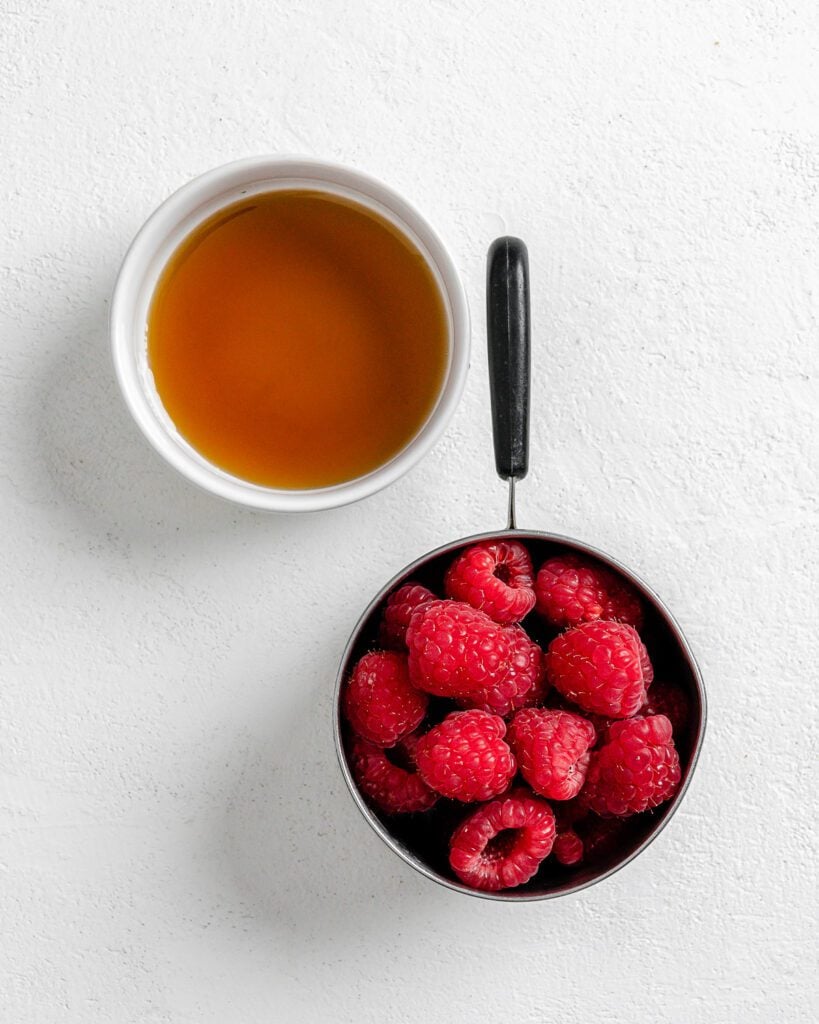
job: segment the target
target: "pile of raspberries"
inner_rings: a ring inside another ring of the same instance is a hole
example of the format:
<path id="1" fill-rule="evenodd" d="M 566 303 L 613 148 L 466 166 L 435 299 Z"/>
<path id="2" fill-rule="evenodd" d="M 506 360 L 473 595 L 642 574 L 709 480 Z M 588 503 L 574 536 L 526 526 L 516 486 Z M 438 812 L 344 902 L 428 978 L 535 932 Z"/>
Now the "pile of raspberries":
<path id="1" fill-rule="evenodd" d="M 472 805 L 449 839 L 449 862 L 454 875 L 469 887 L 492 891 L 520 886 L 530 880 L 550 854 L 562 866 L 578 865 L 606 846 L 621 820 L 649 810 L 672 798 L 680 782 L 680 763 L 673 736 L 686 728 L 689 710 L 686 692 L 675 683 L 653 680 L 653 667 L 639 633 L 644 615 L 640 597 L 626 581 L 595 561 L 568 553 L 551 557 L 535 572 L 528 549 L 516 540 L 479 542 L 458 554 L 444 575 L 445 600 L 418 583 L 406 582 L 388 598 L 380 624 L 380 647 L 359 658 L 345 684 L 341 703 L 349 727 L 348 760 L 361 794 L 383 815 L 423 814 L 442 799 Z M 560 631 L 543 651 L 519 623 L 532 612 Z"/>

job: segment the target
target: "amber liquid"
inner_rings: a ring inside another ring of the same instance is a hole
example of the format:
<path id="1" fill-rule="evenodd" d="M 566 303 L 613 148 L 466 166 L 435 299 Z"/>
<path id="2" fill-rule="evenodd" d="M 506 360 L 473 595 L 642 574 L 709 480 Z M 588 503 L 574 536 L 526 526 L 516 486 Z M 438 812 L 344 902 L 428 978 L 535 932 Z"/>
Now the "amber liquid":
<path id="1" fill-rule="evenodd" d="M 324 487 L 363 476 L 398 454 L 422 428 L 439 396 L 448 362 L 448 321 L 439 285 L 417 248 L 391 224 L 358 204 L 322 192 L 276 191 L 241 200 L 201 224 L 172 255 L 159 280 L 148 316 L 148 356 L 159 397 L 181 435 L 208 460 L 234 475 L 262 485 L 293 489 Z"/>

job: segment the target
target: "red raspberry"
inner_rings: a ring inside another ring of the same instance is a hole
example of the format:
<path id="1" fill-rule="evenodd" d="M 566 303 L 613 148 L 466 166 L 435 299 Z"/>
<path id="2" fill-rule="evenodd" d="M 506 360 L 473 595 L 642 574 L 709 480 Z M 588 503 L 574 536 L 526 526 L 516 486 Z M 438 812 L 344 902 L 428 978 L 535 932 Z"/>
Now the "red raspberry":
<path id="1" fill-rule="evenodd" d="M 468 698 L 476 691 L 489 691 L 507 675 L 513 644 L 513 634 L 493 621 L 484 613 L 462 602 L 438 600 L 422 606 L 412 616 L 407 633 L 410 678 L 415 686 L 435 695 L 461 699 Z"/>
<path id="2" fill-rule="evenodd" d="M 538 612 L 549 622 L 557 626 L 573 626 L 583 622 L 600 619 L 619 620 L 639 628 L 642 622 L 643 613 L 640 597 L 631 585 L 622 580 L 612 571 L 592 561 L 573 555 L 560 555 L 547 560 L 539 570 L 535 586 Z"/>
<path id="3" fill-rule="evenodd" d="M 511 641 L 507 670 L 500 679 L 491 686 L 475 690 L 470 697 L 462 702 L 465 706 L 480 708 L 504 716 L 518 708 L 533 706 L 542 702 L 545 689 L 545 659 L 542 651 L 529 637 L 522 627 L 513 626 L 507 628 Z"/>
<path id="4" fill-rule="evenodd" d="M 446 574 L 444 585 L 447 596 L 467 603 L 485 612 L 495 621 L 504 624 L 519 622 L 531 611 L 535 604 L 534 573 L 529 553 L 523 545 L 514 541 L 484 541 L 467 548 L 454 560 Z"/>
<path id="5" fill-rule="evenodd" d="M 350 759 L 351 769 L 356 782 L 363 795 L 385 813 L 394 814 L 428 811 L 437 801 L 439 797 L 423 781 L 415 768 L 414 752 L 418 737 L 411 735 L 406 737 L 394 748 L 388 752 L 359 737 L 355 737 L 352 744 Z M 406 766 L 396 763 L 391 758 L 398 760 L 399 755 Z"/>
<path id="6" fill-rule="evenodd" d="M 547 678 L 561 694 L 588 712 L 614 718 L 625 718 L 634 715 L 645 702 L 646 689 L 653 677 L 653 671 L 645 648 L 633 627 L 623 623 L 598 620 L 578 625 L 556 637 L 549 646 L 545 659 Z"/>
<path id="7" fill-rule="evenodd" d="M 639 710 L 643 716 L 663 714 L 670 720 L 674 735 L 678 737 L 687 729 L 689 723 L 691 711 L 691 703 L 687 692 L 678 683 L 663 679 L 652 683 L 644 706 Z"/>
<path id="8" fill-rule="evenodd" d="M 523 884 L 536 874 L 541 863 L 551 851 L 555 836 L 555 817 L 548 803 L 522 790 L 517 790 L 480 807 L 461 824 L 450 839 L 450 865 L 460 880 L 476 889 L 495 891 Z"/>
<path id="9" fill-rule="evenodd" d="M 664 715 L 615 722 L 608 731 L 607 741 L 601 749 L 593 754 L 582 799 L 589 808 L 602 817 L 626 817 L 655 807 L 669 799 L 675 791 L 680 781 L 680 761 L 673 742 L 671 723 Z"/>
<path id="10" fill-rule="evenodd" d="M 553 800 L 570 800 L 579 793 L 583 785 L 596 735 L 594 726 L 579 715 L 568 712 L 531 708 L 516 712 L 509 728 L 509 743 L 516 758 L 522 775 L 536 793 Z"/>
<path id="11" fill-rule="evenodd" d="M 344 693 L 343 702 L 344 712 L 354 731 L 362 737 L 382 747 L 390 747 L 418 727 L 425 715 L 429 699 L 427 695 L 413 687 L 410 681 L 406 656 L 393 652 L 371 652 L 363 656 L 354 668 Z"/>
<path id="12" fill-rule="evenodd" d="M 479 710 L 452 712 L 438 725 L 434 727 L 419 740 L 416 753 L 418 771 L 426 784 L 442 795 L 465 802 L 491 799 L 506 790 L 516 771 L 516 764 L 510 748 L 503 739 L 507 729 L 501 717 Z"/>
<path id="13" fill-rule="evenodd" d="M 557 834 L 554 844 L 553 851 L 555 858 L 561 865 L 570 866 L 578 863 L 583 859 L 584 851 L 584 842 L 575 831 L 568 829 Z"/>
<path id="14" fill-rule="evenodd" d="M 436 599 L 434 594 L 424 586 L 411 581 L 398 588 L 388 599 L 383 611 L 380 633 L 380 641 L 383 647 L 406 650 L 406 631 L 413 613 L 420 607 Z"/>

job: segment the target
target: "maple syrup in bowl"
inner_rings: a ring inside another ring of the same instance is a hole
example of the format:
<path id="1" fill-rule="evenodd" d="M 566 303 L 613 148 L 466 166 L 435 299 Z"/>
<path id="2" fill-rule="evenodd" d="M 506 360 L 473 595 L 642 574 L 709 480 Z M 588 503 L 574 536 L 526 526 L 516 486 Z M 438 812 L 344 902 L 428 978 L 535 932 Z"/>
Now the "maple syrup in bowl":
<path id="1" fill-rule="evenodd" d="M 420 214 L 388 188 L 361 174 L 315 161 L 261 158 L 222 167 L 189 183 L 157 211 L 137 236 L 120 273 L 112 310 L 112 336 L 116 369 L 127 403 L 146 436 L 169 461 L 191 479 L 221 496 L 262 508 L 285 511 L 310 510 L 347 503 L 378 490 L 405 472 L 437 440 L 460 397 L 468 359 L 468 317 L 462 286 L 446 249 Z"/>

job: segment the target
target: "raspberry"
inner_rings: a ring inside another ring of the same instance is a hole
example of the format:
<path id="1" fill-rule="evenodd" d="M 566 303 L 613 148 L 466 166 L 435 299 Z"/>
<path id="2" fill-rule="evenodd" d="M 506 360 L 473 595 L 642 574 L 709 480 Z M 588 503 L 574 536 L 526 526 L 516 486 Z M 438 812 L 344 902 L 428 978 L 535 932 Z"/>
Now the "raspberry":
<path id="1" fill-rule="evenodd" d="M 670 720 L 672 727 L 673 733 L 677 738 L 687 729 L 690 717 L 691 703 L 687 692 L 677 683 L 662 679 L 652 683 L 647 699 L 640 711 L 643 716 L 662 714 Z"/>
<path id="2" fill-rule="evenodd" d="M 593 754 L 582 799 L 589 808 L 602 817 L 626 817 L 655 807 L 669 799 L 675 791 L 680 780 L 680 761 L 673 742 L 671 722 L 663 714 L 617 722 L 608 729 L 607 741 L 601 749 Z"/>
<path id="3" fill-rule="evenodd" d="M 398 588 L 388 599 L 383 611 L 380 633 L 380 641 L 383 647 L 406 650 L 406 631 L 413 613 L 420 607 L 436 599 L 434 594 L 424 586 L 411 581 Z"/>
<path id="4" fill-rule="evenodd" d="M 548 803 L 522 790 L 517 790 L 480 807 L 459 826 L 450 840 L 450 865 L 460 880 L 473 888 L 491 891 L 520 886 L 535 875 L 541 863 L 551 851 L 555 836 L 555 817 Z"/>
<path id="5" fill-rule="evenodd" d="M 418 771 L 428 786 L 445 796 L 465 802 L 490 799 L 505 791 L 516 772 L 516 762 L 509 747 L 503 739 L 507 729 L 501 717 L 479 710 L 452 712 L 438 725 L 434 727 L 419 740 L 416 753 Z"/>
<path id="6" fill-rule="evenodd" d="M 388 814 L 420 812 L 428 810 L 437 802 L 438 796 L 424 782 L 416 770 L 414 756 L 417 739 L 414 735 L 406 736 L 394 749 L 388 752 L 359 737 L 354 738 L 351 749 L 350 762 L 352 773 L 361 792 L 382 811 Z M 404 760 L 405 767 L 390 760 L 390 756 Z"/>
<path id="7" fill-rule="evenodd" d="M 446 574 L 444 585 L 447 596 L 465 602 L 483 611 L 498 623 L 509 624 L 521 621 L 535 606 L 534 573 L 529 553 L 523 545 L 515 541 L 481 542 L 466 549 L 454 560 Z"/>
<path id="8" fill-rule="evenodd" d="M 517 711 L 509 727 L 509 743 L 516 758 L 522 775 L 536 793 L 553 800 L 570 800 L 579 793 L 583 785 L 596 735 L 594 726 L 579 715 L 568 712 L 534 708 Z"/>
<path id="9" fill-rule="evenodd" d="M 467 699 L 475 692 L 489 692 L 503 680 L 508 671 L 513 648 L 513 634 L 493 621 L 484 613 L 462 602 L 448 601 L 434 601 L 419 608 L 412 617 L 407 632 L 410 678 L 416 687 L 438 696 Z"/>
<path id="10" fill-rule="evenodd" d="M 584 851 L 583 841 L 575 831 L 568 829 L 557 834 L 554 844 L 553 851 L 555 858 L 561 865 L 570 866 L 578 863 L 583 859 Z"/>
<path id="11" fill-rule="evenodd" d="M 634 715 L 645 702 L 647 687 L 654 675 L 646 650 L 634 628 L 624 623 L 598 620 L 575 626 L 553 640 L 545 656 L 547 678 L 562 695 L 589 712 L 613 718 L 625 718 Z"/>
<path id="12" fill-rule="evenodd" d="M 639 629 L 643 616 L 641 600 L 633 587 L 622 580 L 612 571 L 592 561 L 572 555 L 560 555 L 547 560 L 539 570 L 535 586 L 538 612 L 549 622 L 557 626 L 573 626 L 583 622 L 600 619 L 619 620 Z"/>
<path id="13" fill-rule="evenodd" d="M 518 708 L 532 706 L 542 702 L 545 689 L 545 660 L 541 650 L 520 626 L 507 627 L 511 642 L 507 670 L 499 680 L 490 687 L 476 689 L 469 698 L 462 701 L 465 706 L 480 708 L 504 716 Z"/>
<path id="14" fill-rule="evenodd" d="M 428 705 L 428 696 L 413 687 L 410 682 L 406 656 L 393 652 L 371 652 L 363 656 L 354 668 L 344 693 L 343 704 L 344 712 L 353 729 L 357 734 L 381 747 L 393 746 L 404 736 L 416 729 L 423 719 Z"/>

